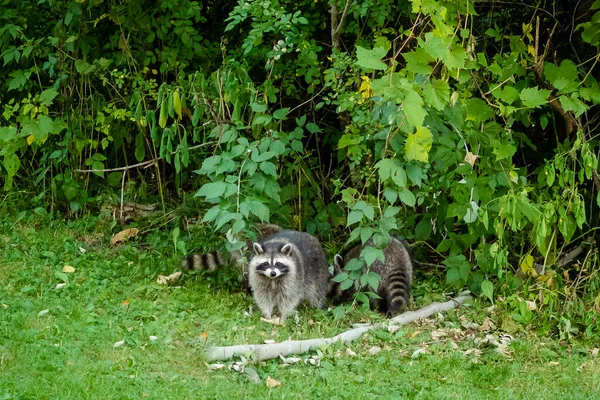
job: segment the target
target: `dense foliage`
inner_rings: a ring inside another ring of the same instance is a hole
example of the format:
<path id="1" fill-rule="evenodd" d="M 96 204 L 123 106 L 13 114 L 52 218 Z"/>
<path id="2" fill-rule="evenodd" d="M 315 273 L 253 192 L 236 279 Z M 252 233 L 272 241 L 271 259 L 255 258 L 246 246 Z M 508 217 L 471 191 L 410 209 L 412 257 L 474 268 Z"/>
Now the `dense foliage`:
<path id="1" fill-rule="evenodd" d="M 556 310 L 566 297 L 582 321 L 588 321 L 598 303 L 597 254 L 584 245 L 595 240 L 599 201 L 597 113 L 600 91 L 595 75 L 599 58 L 600 0 L 577 2 L 467 2 L 435 0 L 377 1 L 300 0 L 196 1 L 4 1 L 0 1 L 0 50 L 4 67 L 0 72 L 0 176 L 8 202 L 43 212 L 78 213 L 120 193 L 127 200 L 143 201 L 151 195 L 170 200 L 191 192 L 210 205 L 202 218 L 227 236 L 230 249 L 244 245 L 240 238 L 253 222 L 270 220 L 328 238 L 345 238 L 344 227 L 350 228 L 349 240 L 373 238 L 380 247 L 395 230 L 445 266 L 445 284 L 458 289 L 464 286 L 493 300 L 498 292 L 512 294 L 521 282 L 516 276 L 536 278 L 526 296 Z M 523 298 L 512 296 L 516 318 L 528 324 L 533 317 Z M 582 262 L 573 267 L 561 257 L 570 249 L 582 249 Z M 338 278 L 347 286 L 361 274 L 351 270 Z M 382 255 L 381 250 L 369 249 L 362 254 L 369 262 Z"/>

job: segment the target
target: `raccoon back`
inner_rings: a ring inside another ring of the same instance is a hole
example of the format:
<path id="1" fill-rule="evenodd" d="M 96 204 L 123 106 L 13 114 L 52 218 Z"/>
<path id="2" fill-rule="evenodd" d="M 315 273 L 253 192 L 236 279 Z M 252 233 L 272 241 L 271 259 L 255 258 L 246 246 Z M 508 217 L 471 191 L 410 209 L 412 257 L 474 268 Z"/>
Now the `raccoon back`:
<path id="1" fill-rule="evenodd" d="M 392 315 L 400 312 L 405 309 L 409 299 L 413 273 L 413 265 L 411 253 L 406 243 L 402 240 L 392 237 L 387 247 L 383 250 L 385 259 L 384 263 L 376 259 L 370 266 L 370 270 L 377 273 L 381 279 L 377 293 L 381 299 L 373 299 L 372 305 L 376 305 L 380 312 L 388 315 Z M 359 257 L 364 246 L 358 245 L 349 250 L 343 257 L 336 255 L 334 266 L 334 272 L 339 273 L 347 263 L 351 260 Z M 334 284 L 332 289 L 333 297 L 341 300 L 349 298 L 356 289 L 350 288 L 344 291 L 340 290 L 339 284 Z M 372 241 L 369 241 L 364 245 L 369 246 L 373 245 Z M 367 269 L 366 264 L 363 268 L 364 273 Z"/>

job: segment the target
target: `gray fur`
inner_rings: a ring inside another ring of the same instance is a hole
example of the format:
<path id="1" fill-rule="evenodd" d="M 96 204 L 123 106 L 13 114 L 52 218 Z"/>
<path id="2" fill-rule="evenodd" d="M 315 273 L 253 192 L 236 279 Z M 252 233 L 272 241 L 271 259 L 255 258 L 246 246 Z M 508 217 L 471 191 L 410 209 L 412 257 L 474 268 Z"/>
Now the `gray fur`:
<path id="1" fill-rule="evenodd" d="M 271 319 L 276 307 L 280 315 L 279 323 L 283 324 L 288 316 L 292 313 L 303 300 L 308 301 L 312 307 L 321 308 L 325 305 L 329 286 L 329 274 L 326 256 L 318 239 L 307 233 L 289 230 L 284 230 L 269 237 L 253 245 L 256 255 L 249 261 L 249 282 L 255 302 L 262 312 L 265 318 Z"/>
<path id="2" fill-rule="evenodd" d="M 413 274 L 413 263 L 409 248 L 405 242 L 392 236 L 387 247 L 383 250 L 385 258 L 385 262 L 376 260 L 370 265 L 370 270 L 379 274 L 381 281 L 378 288 L 377 293 L 381 299 L 371 299 L 371 308 L 377 307 L 381 312 L 389 316 L 397 314 L 404 311 L 409 300 Z M 359 258 L 361 252 L 364 247 L 363 245 L 357 245 L 349 250 L 343 257 L 338 254 L 334 257 L 334 275 L 338 274 L 351 259 Z M 345 291 L 340 290 L 339 284 L 335 284 L 332 289 L 333 295 L 339 299 L 350 297 L 355 288 L 351 288 Z M 364 246 L 373 246 L 373 242 L 370 239 Z M 363 273 L 367 270 L 366 265 L 363 265 Z"/>

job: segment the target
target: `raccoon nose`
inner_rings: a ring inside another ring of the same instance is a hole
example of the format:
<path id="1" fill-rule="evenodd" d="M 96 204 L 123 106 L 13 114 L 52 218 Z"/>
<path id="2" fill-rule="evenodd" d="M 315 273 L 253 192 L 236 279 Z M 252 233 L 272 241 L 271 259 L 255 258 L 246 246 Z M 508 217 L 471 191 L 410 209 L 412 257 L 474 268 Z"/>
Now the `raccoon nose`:
<path id="1" fill-rule="evenodd" d="M 275 271 L 271 271 L 270 276 L 274 278 L 275 277 L 277 276 L 277 272 Z"/>

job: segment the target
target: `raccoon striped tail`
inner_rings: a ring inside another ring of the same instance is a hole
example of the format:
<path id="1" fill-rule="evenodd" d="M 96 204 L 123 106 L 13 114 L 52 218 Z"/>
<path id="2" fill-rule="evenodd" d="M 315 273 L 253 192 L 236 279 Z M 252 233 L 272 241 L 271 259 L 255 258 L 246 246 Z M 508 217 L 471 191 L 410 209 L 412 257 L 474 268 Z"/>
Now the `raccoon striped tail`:
<path id="1" fill-rule="evenodd" d="M 214 271 L 220 267 L 225 266 L 229 264 L 229 260 L 225 257 L 218 251 L 212 251 L 212 252 L 201 254 L 196 254 L 190 255 L 183 259 L 182 264 L 182 268 L 185 270 L 203 270 Z"/>
<path id="2" fill-rule="evenodd" d="M 386 283 L 384 296 L 380 302 L 380 311 L 390 316 L 400 313 L 405 309 L 410 298 L 411 284 L 411 277 L 406 269 L 399 269 L 390 272 Z"/>

